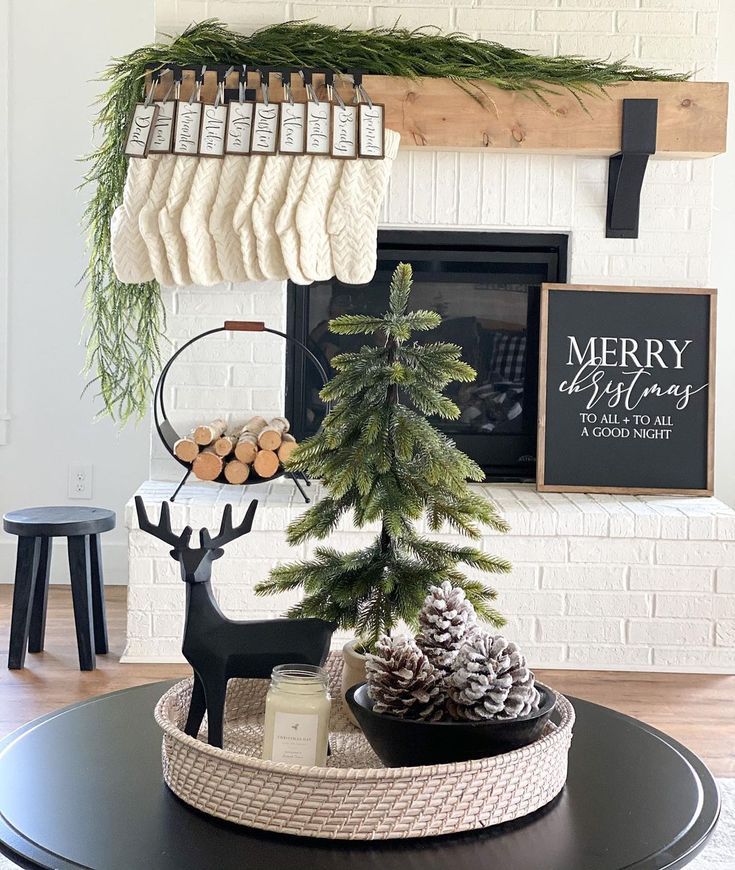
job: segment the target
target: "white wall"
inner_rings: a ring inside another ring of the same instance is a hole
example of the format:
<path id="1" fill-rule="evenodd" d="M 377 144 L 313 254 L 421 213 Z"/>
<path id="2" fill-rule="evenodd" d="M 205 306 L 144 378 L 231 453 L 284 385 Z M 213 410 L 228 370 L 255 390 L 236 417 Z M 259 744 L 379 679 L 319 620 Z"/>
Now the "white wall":
<path id="1" fill-rule="evenodd" d="M 4 133 L 8 139 L 9 225 L 0 224 L 0 234 L 7 233 L 8 321 L 0 324 L 8 336 L 8 368 L 7 373 L 9 410 L 8 443 L 0 445 L 0 513 L 23 506 L 66 504 L 68 463 L 81 461 L 94 464 L 94 499 L 75 504 L 103 506 L 118 510 L 119 528 L 103 537 L 108 582 L 127 582 L 126 537 L 122 514 L 123 503 L 146 475 L 148 444 L 147 423 L 119 431 L 110 421 L 92 423 L 100 403 L 90 394 L 82 398 L 84 349 L 80 342 L 84 289 L 77 285 L 86 263 L 80 220 L 87 192 L 76 192 L 85 168 L 77 159 L 90 150 L 93 102 L 103 86 L 94 80 L 111 59 L 153 39 L 154 0 L 126 0 L 123 4 L 88 0 L 5 0 L 0 11 L 0 35 L 7 24 L 9 51 L 9 114 L 0 116 L 0 165 L 5 164 Z M 0 582 L 13 579 L 15 539 L 0 532 Z M 65 552 L 59 546 L 52 579 L 66 580 Z M 0 283 L 4 279 L 0 244 Z M 4 192 L 0 173 L 0 198 Z"/>
<path id="2" fill-rule="evenodd" d="M 735 262 L 733 258 L 733 243 L 735 239 L 735 2 L 725 0 L 721 5 L 720 13 L 717 79 L 730 82 L 728 130 L 728 152 L 714 160 L 714 197 L 712 222 L 711 285 L 718 288 L 718 328 L 716 432 L 716 484 L 718 496 L 735 507 L 735 394 L 732 387 L 735 382 L 735 343 L 732 338 L 735 331 Z"/>

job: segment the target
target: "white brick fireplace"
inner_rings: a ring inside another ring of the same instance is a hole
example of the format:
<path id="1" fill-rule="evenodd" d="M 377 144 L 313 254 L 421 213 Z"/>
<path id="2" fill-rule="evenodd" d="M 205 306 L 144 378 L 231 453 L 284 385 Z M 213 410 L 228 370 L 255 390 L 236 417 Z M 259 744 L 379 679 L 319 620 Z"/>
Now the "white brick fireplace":
<path id="1" fill-rule="evenodd" d="M 735 514 L 718 500 L 537 494 L 530 486 L 491 486 L 483 490 L 496 501 L 513 528 L 509 536 L 487 536 L 482 546 L 511 559 L 514 573 L 497 579 L 500 610 L 509 617 L 508 632 L 526 647 L 535 666 L 735 671 Z M 569 233 L 571 282 L 707 286 L 712 205 L 712 161 L 651 161 L 644 185 L 639 240 L 605 239 L 606 159 L 526 154 L 424 152 L 416 150 L 398 154 L 381 222 L 386 227 Z M 399 17 L 406 26 L 433 23 L 544 52 L 627 55 L 643 63 L 677 69 L 696 65 L 698 78 L 715 78 L 717 0 L 525 0 L 521 2 L 387 2 L 380 6 L 355 3 L 244 3 L 221 0 L 158 0 L 158 27 L 165 34 L 181 30 L 190 20 L 215 15 L 244 30 L 276 21 L 315 16 L 325 22 L 361 26 L 393 23 Z M 170 420 L 182 431 L 197 418 L 229 412 L 238 417 L 283 412 L 284 348 L 275 338 L 239 334 L 198 344 L 179 365 L 167 399 Z M 303 508 L 290 483 L 282 481 L 247 491 L 205 484 L 187 485 L 172 512 L 175 525 L 216 525 L 224 502 L 262 498 L 253 533 L 232 545 L 215 567 L 215 582 L 223 609 L 240 618 L 280 614 L 287 601 L 255 598 L 251 588 L 277 562 L 305 556 L 305 550 L 287 548 L 283 531 L 289 519 Z M 130 597 L 126 661 L 168 661 L 178 659 L 185 592 L 164 546 L 133 529 L 130 536 Z M 286 286 L 268 283 L 164 291 L 168 313 L 168 336 L 177 344 L 228 319 L 256 319 L 286 331 Z M 180 471 L 153 436 L 150 480 L 142 489 L 152 515 Z M 334 546 L 354 547 L 369 533 L 343 528 Z"/>

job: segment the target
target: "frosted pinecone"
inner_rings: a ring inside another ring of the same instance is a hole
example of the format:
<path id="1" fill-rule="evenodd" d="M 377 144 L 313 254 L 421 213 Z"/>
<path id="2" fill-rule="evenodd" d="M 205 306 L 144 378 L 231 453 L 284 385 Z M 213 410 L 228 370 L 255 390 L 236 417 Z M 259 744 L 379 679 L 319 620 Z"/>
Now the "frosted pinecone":
<path id="1" fill-rule="evenodd" d="M 417 644 L 436 668 L 446 675 L 450 669 L 457 652 L 468 638 L 468 633 L 476 623 L 476 615 L 472 605 L 461 588 L 455 587 L 448 581 L 444 581 L 440 586 L 432 586 L 419 613 L 420 630 L 416 637 Z"/>
<path id="2" fill-rule="evenodd" d="M 402 636 L 393 638 L 385 636 L 377 643 L 376 653 L 367 655 L 366 670 L 369 696 L 373 699 L 375 712 L 406 718 L 436 721 L 442 717 L 446 698 L 441 674 L 417 645 L 413 638 Z"/>
<path id="3" fill-rule="evenodd" d="M 449 713 L 453 718 L 475 721 L 496 718 L 514 718 L 527 715 L 538 706 L 540 696 L 535 687 L 535 679 L 517 645 L 508 641 L 501 635 L 493 636 L 477 630 L 466 642 L 455 657 L 450 674 L 447 678 L 448 704 Z"/>

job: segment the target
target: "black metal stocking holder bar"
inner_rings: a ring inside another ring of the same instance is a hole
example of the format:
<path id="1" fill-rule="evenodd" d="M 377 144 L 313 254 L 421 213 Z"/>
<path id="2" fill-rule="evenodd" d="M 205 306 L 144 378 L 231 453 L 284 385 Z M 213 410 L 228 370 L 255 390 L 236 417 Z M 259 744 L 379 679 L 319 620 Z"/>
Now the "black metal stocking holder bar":
<path id="1" fill-rule="evenodd" d="M 280 337 L 301 350 L 318 371 L 323 383 L 327 384 L 328 376 L 321 362 L 305 344 L 293 337 L 274 329 L 267 328 L 264 323 L 256 321 L 225 321 L 224 326 L 206 331 L 195 336 L 180 347 L 170 358 L 164 366 L 159 376 L 154 392 L 153 410 L 154 422 L 158 436 L 165 448 L 172 458 L 187 470 L 169 500 L 173 502 L 181 489 L 187 481 L 192 470 L 190 465 L 176 457 L 173 447 L 180 437 L 168 418 L 164 398 L 166 380 L 173 364 L 180 355 L 193 344 L 212 335 L 223 332 L 238 332 L 267 333 Z M 243 486 L 255 485 L 272 481 L 283 475 L 291 479 L 305 501 L 309 504 L 310 500 L 301 484 L 301 480 L 310 487 L 310 479 L 302 472 L 291 472 L 280 469 L 271 478 L 261 478 L 253 474 Z M 226 482 L 223 478 L 220 482 Z"/>
<path id="2" fill-rule="evenodd" d="M 606 238 L 638 238 L 641 190 L 649 156 L 656 152 L 657 117 L 658 99 L 623 99 L 623 106 L 621 151 L 609 158 L 606 228 Z"/>
<path id="3" fill-rule="evenodd" d="M 275 74 L 281 84 L 290 83 L 292 75 L 299 74 L 305 84 L 312 85 L 313 75 L 323 75 L 325 85 L 332 88 L 336 78 L 342 75 L 351 77 L 350 84 L 367 97 L 364 91 L 362 80 L 366 70 L 358 69 L 349 69 L 340 74 L 333 69 L 285 65 L 267 65 L 238 62 L 228 63 L 213 63 L 205 64 L 147 63 L 146 68 L 150 73 L 154 85 L 159 83 L 164 74 L 168 72 L 172 74 L 174 82 L 182 82 L 184 72 L 193 73 L 197 82 L 202 83 L 205 74 L 216 74 L 218 83 L 226 81 L 228 73 L 237 73 L 239 85 L 245 88 L 243 95 L 246 100 L 254 100 L 256 96 L 256 88 L 247 88 L 249 73 L 257 73 L 259 86 L 270 84 L 270 75 Z M 225 88 L 225 101 L 236 100 L 241 97 L 240 88 Z"/>

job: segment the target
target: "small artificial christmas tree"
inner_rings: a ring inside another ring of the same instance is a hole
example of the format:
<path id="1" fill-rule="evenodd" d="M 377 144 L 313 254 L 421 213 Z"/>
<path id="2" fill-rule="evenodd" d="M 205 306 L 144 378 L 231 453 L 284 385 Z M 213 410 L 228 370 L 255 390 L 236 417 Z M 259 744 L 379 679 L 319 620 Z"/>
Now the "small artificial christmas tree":
<path id="1" fill-rule="evenodd" d="M 496 594 L 479 580 L 466 578 L 458 564 L 486 572 L 509 572 L 509 562 L 472 547 L 431 539 L 417 532 L 417 522 L 425 515 L 429 531 L 439 532 L 446 522 L 452 530 L 478 540 L 483 525 L 502 532 L 508 528 L 489 499 L 469 488 L 467 480 L 483 480 L 483 471 L 427 420 L 427 415 L 456 420 L 460 408 L 442 393 L 449 382 L 472 382 L 477 373 L 460 359 L 461 348 L 455 344 L 410 342 L 412 332 L 435 329 L 442 320 L 437 313 L 425 310 L 407 311 L 413 273 L 409 264 L 399 264 L 391 280 L 389 310 L 383 317 L 360 314 L 343 315 L 329 322 L 332 333 L 345 335 L 382 334 L 384 343 L 337 356 L 331 361 L 336 373 L 320 394 L 323 400 L 333 404 L 319 433 L 300 444 L 290 457 L 288 468 L 322 480 L 329 493 L 289 526 L 288 541 L 295 546 L 311 538 L 324 540 L 350 510 L 357 529 L 379 522 L 381 528 L 375 540 L 366 548 L 345 554 L 327 546 L 318 547 L 312 559 L 279 567 L 255 589 L 261 595 L 303 588 L 305 597 L 288 612 L 291 617 L 318 616 L 355 630 L 367 651 L 401 619 L 413 626 L 429 589 L 446 581 L 462 589 L 480 617 L 500 627 L 505 621 L 490 605 Z"/>

